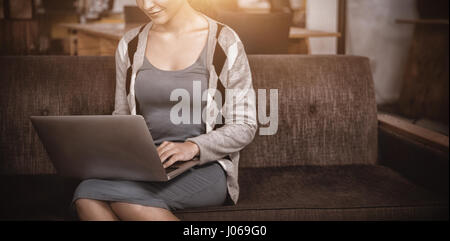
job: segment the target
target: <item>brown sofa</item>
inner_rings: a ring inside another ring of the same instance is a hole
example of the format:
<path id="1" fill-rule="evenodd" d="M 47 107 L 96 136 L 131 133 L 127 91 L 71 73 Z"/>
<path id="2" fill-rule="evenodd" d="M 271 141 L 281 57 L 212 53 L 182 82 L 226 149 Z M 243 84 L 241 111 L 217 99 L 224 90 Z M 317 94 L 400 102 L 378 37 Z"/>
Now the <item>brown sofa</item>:
<path id="1" fill-rule="evenodd" d="M 410 129 L 391 117 L 377 114 L 372 77 L 368 58 L 353 56 L 250 55 L 249 59 L 252 70 L 254 89 L 278 89 L 279 119 L 277 134 L 269 136 L 257 135 L 254 141 L 241 152 L 239 176 L 240 195 L 239 204 L 177 211 L 174 213 L 184 220 L 422 220 L 439 219 L 448 220 L 448 138 Z M 77 218 L 69 215 L 68 205 L 75 187 L 80 181 L 58 176 L 29 120 L 30 115 L 108 115 L 112 113 L 114 104 L 115 76 L 114 57 L 24 56 L 2 56 L 0 60 L 0 113 L 1 117 L 0 132 L 0 219 L 16 219 L 72 220 Z"/>

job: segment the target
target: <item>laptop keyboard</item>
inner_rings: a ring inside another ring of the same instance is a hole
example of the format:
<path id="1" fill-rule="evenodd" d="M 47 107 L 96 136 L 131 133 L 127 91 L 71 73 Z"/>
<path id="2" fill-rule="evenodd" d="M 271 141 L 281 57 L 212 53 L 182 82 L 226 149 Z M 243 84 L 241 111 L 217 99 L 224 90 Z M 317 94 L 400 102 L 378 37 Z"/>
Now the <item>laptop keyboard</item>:
<path id="1" fill-rule="evenodd" d="M 169 172 L 174 170 L 178 168 L 178 167 L 171 166 L 164 169 Z"/>
<path id="2" fill-rule="evenodd" d="M 184 164 L 180 161 L 177 162 L 166 168 L 165 167 L 166 172 L 169 172 L 179 168 L 181 164 Z"/>

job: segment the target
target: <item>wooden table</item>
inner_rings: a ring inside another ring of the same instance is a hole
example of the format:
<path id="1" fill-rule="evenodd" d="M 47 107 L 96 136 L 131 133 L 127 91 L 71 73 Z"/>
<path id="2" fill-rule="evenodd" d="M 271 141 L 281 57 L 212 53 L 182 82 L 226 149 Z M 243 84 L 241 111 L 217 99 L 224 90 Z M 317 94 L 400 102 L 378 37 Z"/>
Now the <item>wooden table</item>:
<path id="1" fill-rule="evenodd" d="M 109 56 L 114 55 L 116 49 L 119 41 L 124 34 L 131 29 L 141 25 L 141 24 L 108 23 L 99 23 L 77 24 L 67 23 L 59 25 L 68 29 L 70 37 L 70 55 L 77 55 L 82 56 L 86 55 L 103 56 Z M 309 38 L 314 37 L 340 37 L 340 33 L 312 30 L 295 27 L 291 27 L 290 32 L 290 39 L 292 40 L 289 48 L 291 53 L 310 53 L 309 44 Z"/>
<path id="2" fill-rule="evenodd" d="M 139 24 L 133 24 L 127 25 L 123 23 L 90 23 L 86 24 L 61 24 L 61 26 L 68 29 L 70 37 L 70 55 L 87 56 L 85 55 L 96 56 L 110 56 L 115 54 L 115 50 L 121 37 L 129 30 L 135 27 L 139 26 Z"/>

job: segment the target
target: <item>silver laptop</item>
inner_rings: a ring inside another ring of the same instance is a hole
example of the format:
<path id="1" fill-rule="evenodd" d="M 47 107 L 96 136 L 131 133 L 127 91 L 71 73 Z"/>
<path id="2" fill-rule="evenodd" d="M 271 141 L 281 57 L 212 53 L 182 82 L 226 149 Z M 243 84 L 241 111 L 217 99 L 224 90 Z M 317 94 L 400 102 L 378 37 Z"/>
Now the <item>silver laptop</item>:
<path id="1" fill-rule="evenodd" d="M 160 159 L 151 135 L 142 115 L 74 115 L 72 116 L 30 116 L 33 125 L 58 173 L 63 176 L 85 179 L 94 178 L 145 181 L 166 181 L 170 180 L 199 163 L 198 157 L 188 161 L 179 161 L 165 169 Z"/>

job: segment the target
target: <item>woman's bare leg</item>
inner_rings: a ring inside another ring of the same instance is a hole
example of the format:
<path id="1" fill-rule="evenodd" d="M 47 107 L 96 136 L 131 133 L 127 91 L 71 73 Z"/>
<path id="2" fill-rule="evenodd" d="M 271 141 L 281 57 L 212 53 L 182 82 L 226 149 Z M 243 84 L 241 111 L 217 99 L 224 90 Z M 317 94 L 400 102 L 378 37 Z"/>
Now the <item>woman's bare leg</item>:
<path id="1" fill-rule="evenodd" d="M 169 210 L 162 208 L 146 206 L 141 205 L 122 202 L 111 202 L 110 205 L 115 214 L 122 220 L 135 221 L 180 221 L 176 216 L 172 214 Z"/>
<path id="2" fill-rule="evenodd" d="M 115 215 L 108 202 L 90 199 L 80 198 L 75 201 L 76 208 L 79 218 L 83 221 L 119 221 L 118 217 Z"/>

